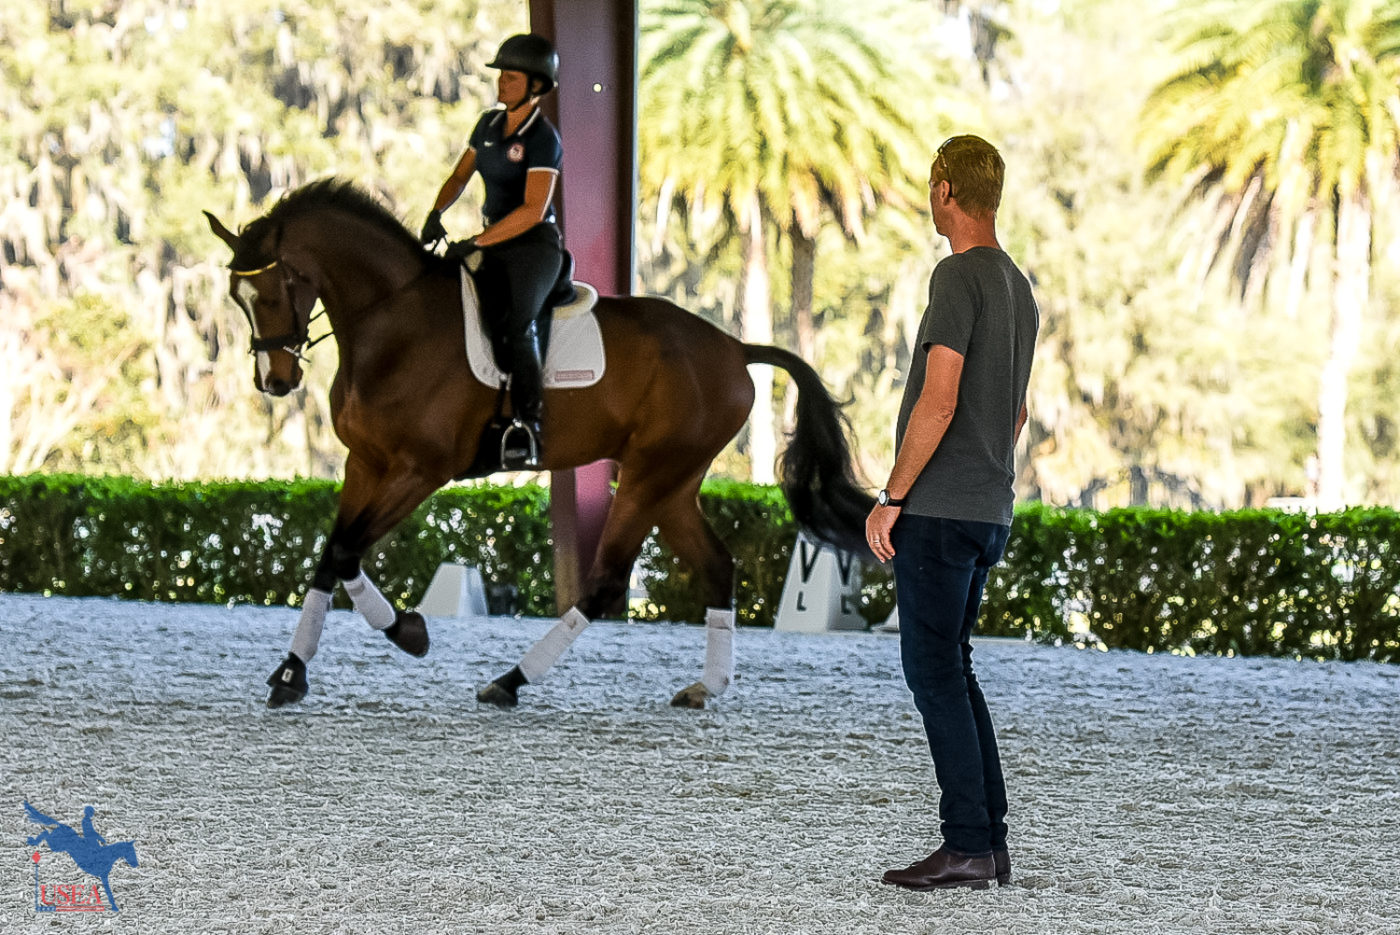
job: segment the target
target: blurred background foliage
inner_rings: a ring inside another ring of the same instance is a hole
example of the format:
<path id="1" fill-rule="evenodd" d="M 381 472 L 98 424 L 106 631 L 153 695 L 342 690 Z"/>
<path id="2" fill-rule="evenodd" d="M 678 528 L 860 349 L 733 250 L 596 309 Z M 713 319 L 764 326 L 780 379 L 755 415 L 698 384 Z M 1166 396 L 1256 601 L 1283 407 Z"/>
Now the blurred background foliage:
<path id="1" fill-rule="evenodd" d="M 1277 497 L 1318 497 L 1320 479 L 1340 502 L 1400 505 L 1400 436 L 1394 414 L 1400 258 L 1394 179 L 1397 2 L 1180 0 L 642 0 L 636 290 L 666 295 L 735 334 L 800 350 L 848 407 L 865 476 L 877 486 L 892 463 L 893 423 L 931 268 L 947 249 L 928 223 L 925 185 L 931 153 L 952 132 L 979 132 L 1001 147 L 1009 166 L 1000 222 L 1003 244 L 1033 278 L 1043 318 L 1018 481 L 1022 495 L 1056 505 L 1253 506 Z M 77 471 L 169 479 L 337 476 L 343 454 L 328 425 L 326 391 L 335 369 L 333 344 L 316 348 L 306 387 L 283 401 L 254 392 L 246 326 L 227 296 L 226 249 L 205 227 L 202 209 L 242 227 L 290 188 L 335 173 L 370 188 L 415 229 L 480 111 L 494 103 L 494 72 L 484 68 L 502 37 L 526 28 L 526 3 L 510 0 L 251 0 L 235 5 L 178 0 L 31 0 L 0 11 L 0 473 Z M 791 406 L 781 374 L 747 430 L 719 459 L 716 474 L 764 480 Z M 456 236 L 476 231 L 480 191 L 476 184 L 446 220 Z M 1245 96 L 1251 69 L 1291 71 L 1267 95 Z M 1341 477 L 1324 476 L 1323 439 L 1342 445 Z M 1326 430 L 1340 375 L 1343 406 Z"/>

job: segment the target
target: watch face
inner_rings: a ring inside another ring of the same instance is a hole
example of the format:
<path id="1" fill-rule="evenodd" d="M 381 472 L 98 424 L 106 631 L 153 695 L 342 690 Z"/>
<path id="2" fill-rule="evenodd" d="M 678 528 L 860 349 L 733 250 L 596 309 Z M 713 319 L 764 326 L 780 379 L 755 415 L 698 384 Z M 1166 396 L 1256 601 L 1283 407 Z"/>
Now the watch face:
<path id="1" fill-rule="evenodd" d="M 877 499 L 880 505 L 888 505 L 890 498 L 887 490 L 883 489 L 879 491 Z"/>

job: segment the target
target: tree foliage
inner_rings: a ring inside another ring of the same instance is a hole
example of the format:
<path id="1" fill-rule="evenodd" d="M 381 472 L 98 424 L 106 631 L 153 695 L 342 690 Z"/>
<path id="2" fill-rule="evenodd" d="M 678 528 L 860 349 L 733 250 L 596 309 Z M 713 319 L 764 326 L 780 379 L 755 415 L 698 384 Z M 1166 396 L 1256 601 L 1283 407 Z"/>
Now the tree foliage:
<path id="1" fill-rule="evenodd" d="M 522 26 L 514 4 L 461 1 L 382 4 L 360 0 L 253 0 L 236 6 L 177 0 L 54 0 L 9 5 L 0 21 L 0 347 L 0 471 L 101 469 L 167 477 L 330 474 L 339 466 L 339 447 L 329 430 L 324 396 L 335 362 L 319 359 L 310 386 L 289 405 L 270 405 L 254 394 L 245 355 L 250 335 L 227 299 L 226 252 L 204 225 L 201 208 L 245 224 L 288 188 L 329 173 L 353 177 L 414 212 L 423 210 L 480 110 L 493 99 L 491 76 L 482 67 L 502 34 Z"/>
<path id="2" fill-rule="evenodd" d="M 642 31 L 639 142 L 646 199 L 654 199 L 663 222 L 673 199 L 690 205 L 693 214 L 713 216 L 733 230 L 745 253 L 735 319 L 745 340 L 770 344 L 774 338 L 775 298 L 769 258 L 782 241 L 790 273 L 788 295 L 794 340 L 804 356 L 814 356 L 816 326 L 812 293 L 818 234 L 824 222 L 863 242 L 867 222 L 883 204 L 914 214 L 922 199 L 922 117 L 940 114 L 937 95 L 912 97 L 900 91 L 912 85 L 933 89 L 951 85 L 907 37 L 912 14 L 881 3 L 855 7 L 790 0 L 669 0 L 649 6 Z M 771 372 L 758 372 L 751 462 L 755 479 L 772 480 Z"/>
<path id="3" fill-rule="evenodd" d="M 1174 72 L 1157 86 L 1147 100 L 1143 127 L 1151 175 L 1188 181 L 1191 201 L 1204 200 L 1214 209 L 1213 228 L 1203 244 L 1208 261 L 1225 260 L 1246 301 L 1264 299 L 1271 267 L 1282 267 L 1281 302 L 1295 313 L 1307 286 L 1315 246 L 1328 250 L 1320 287 L 1328 295 L 1327 353 L 1317 379 L 1317 497 L 1328 508 L 1342 504 L 1350 493 L 1344 466 L 1350 382 L 1362 341 L 1371 294 L 1374 202 L 1394 194 L 1400 145 L 1400 3 L 1369 0 L 1214 0 L 1177 7 L 1167 21 L 1178 50 Z"/>
<path id="4" fill-rule="evenodd" d="M 1366 195 L 1365 249 L 1346 256 L 1368 264 L 1343 417 L 1349 500 L 1400 503 L 1400 432 L 1394 414 L 1400 285 L 1400 219 L 1393 184 L 1395 102 L 1393 2 L 1276 0 L 1272 2 L 893 0 L 861 5 L 801 0 L 649 0 L 641 5 L 639 289 L 666 295 L 739 335 L 765 282 L 773 342 L 802 350 L 848 407 L 866 477 L 878 483 L 892 462 L 892 426 L 931 269 L 946 248 L 929 225 L 922 187 L 934 149 L 952 131 L 984 134 L 1006 154 L 1009 176 L 999 224 L 1005 246 L 1033 277 L 1043 322 L 1018 483 L 1023 494 L 1061 505 L 1133 466 L 1175 477 L 1210 503 L 1231 507 L 1307 492 L 1333 332 L 1342 195 Z M 248 0 L 240 5 L 171 0 L 36 0 L 5 7 L 0 34 L 0 472 L 95 470 L 164 479 L 335 476 L 343 454 L 328 425 L 326 387 L 336 367 L 330 342 L 315 350 L 306 390 L 272 402 L 253 391 L 246 324 L 227 297 L 226 248 L 203 226 L 202 208 L 245 225 L 290 187 L 334 173 L 368 186 L 415 227 L 480 111 L 493 100 L 493 74 L 483 68 L 502 36 L 525 28 L 526 5 L 513 0 Z M 748 477 L 752 460 L 747 442 L 721 455 L 718 473 Z M 1166 45 L 1142 24 L 1157 15 L 1183 25 Z M 468 234 L 480 193 L 472 188 L 455 216 Z"/>

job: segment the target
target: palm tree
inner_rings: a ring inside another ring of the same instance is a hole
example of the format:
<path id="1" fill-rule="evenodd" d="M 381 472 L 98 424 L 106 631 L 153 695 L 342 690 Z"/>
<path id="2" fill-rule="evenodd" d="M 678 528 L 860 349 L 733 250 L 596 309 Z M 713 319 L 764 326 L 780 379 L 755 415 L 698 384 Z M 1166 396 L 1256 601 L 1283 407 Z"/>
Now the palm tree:
<path id="1" fill-rule="evenodd" d="M 1290 309 L 1296 311 L 1315 243 L 1329 249 L 1329 345 L 1317 399 L 1317 502 L 1326 510 L 1345 501 L 1344 449 L 1348 378 L 1360 346 L 1371 285 L 1372 202 L 1395 182 L 1400 138 L 1400 4 L 1392 0 L 1217 0 L 1184 4 L 1173 14 L 1181 67 L 1153 92 L 1144 110 L 1143 137 L 1151 148 L 1150 175 L 1193 182 L 1193 197 L 1205 196 L 1217 206 L 1217 223 L 1206 247 L 1214 261 L 1229 261 L 1243 300 L 1262 300 L 1271 270 L 1281 274 Z"/>
<path id="2" fill-rule="evenodd" d="M 779 233 L 791 241 L 794 315 L 800 343 L 812 342 L 812 284 L 817 230 L 833 215 L 851 237 L 863 237 L 863 222 L 880 202 L 916 202 L 931 145 L 917 134 L 908 103 L 930 93 L 930 84 L 899 70 L 891 53 L 894 37 L 877 35 L 871 6 L 824 3 L 813 0 L 667 0 L 643 11 L 639 143 L 645 190 L 701 206 L 718 206 L 739 237 L 745 256 L 738 300 L 742 335 L 745 341 L 769 343 L 773 340 L 769 251 Z M 749 442 L 754 480 L 771 483 L 775 450 L 771 374 L 764 368 L 753 373 L 758 394 Z M 810 360 L 813 348 L 799 345 L 799 351 Z"/>

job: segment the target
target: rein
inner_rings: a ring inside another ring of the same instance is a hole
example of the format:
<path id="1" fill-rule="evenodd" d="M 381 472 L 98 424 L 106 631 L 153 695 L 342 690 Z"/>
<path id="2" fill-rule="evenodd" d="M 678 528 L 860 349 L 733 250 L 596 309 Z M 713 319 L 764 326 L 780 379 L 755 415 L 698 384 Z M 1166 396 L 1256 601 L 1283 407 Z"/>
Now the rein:
<path id="1" fill-rule="evenodd" d="M 284 350 L 300 360 L 307 360 L 304 353 L 335 334 L 333 328 L 324 334 L 313 339 L 309 339 L 310 326 L 317 320 L 328 315 L 323 302 L 321 311 L 309 317 L 305 326 L 299 330 L 264 338 L 254 337 L 251 341 L 251 353 Z M 429 267 L 425 264 L 423 271 L 401 287 L 357 310 L 353 315 L 359 317 L 383 304 L 416 283 L 427 275 Z M 262 274 L 284 264 L 280 257 L 265 265 L 253 270 L 230 270 L 231 276 L 247 278 Z M 283 287 L 290 285 L 295 271 L 287 264 Z M 251 311 L 244 310 L 252 325 Z M 296 316 L 294 307 L 293 320 L 295 325 Z"/>

